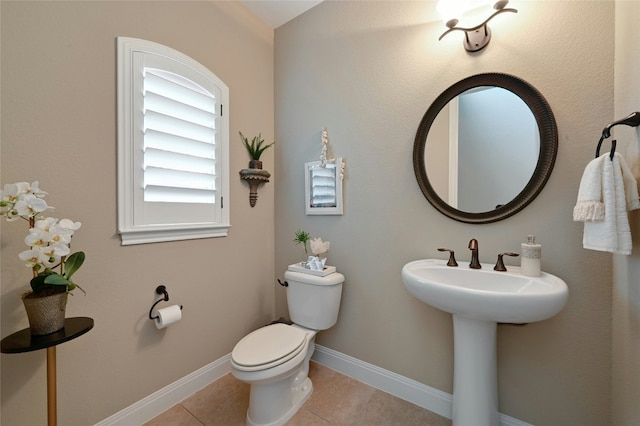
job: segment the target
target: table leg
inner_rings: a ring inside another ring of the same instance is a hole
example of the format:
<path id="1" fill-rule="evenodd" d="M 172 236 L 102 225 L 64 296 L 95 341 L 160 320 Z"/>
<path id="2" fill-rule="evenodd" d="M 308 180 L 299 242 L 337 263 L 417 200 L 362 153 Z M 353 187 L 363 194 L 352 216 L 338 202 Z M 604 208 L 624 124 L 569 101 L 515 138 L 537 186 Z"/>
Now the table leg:
<path id="1" fill-rule="evenodd" d="M 47 347 L 47 410 L 48 426 L 57 426 L 57 393 L 56 386 L 57 388 L 56 365 L 56 346 Z"/>

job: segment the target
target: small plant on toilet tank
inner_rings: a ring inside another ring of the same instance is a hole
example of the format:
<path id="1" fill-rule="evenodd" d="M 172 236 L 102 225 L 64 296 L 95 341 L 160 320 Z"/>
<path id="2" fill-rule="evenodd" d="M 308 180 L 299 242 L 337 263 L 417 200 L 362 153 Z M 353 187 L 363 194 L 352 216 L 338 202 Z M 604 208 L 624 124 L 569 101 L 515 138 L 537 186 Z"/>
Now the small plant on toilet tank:
<path id="1" fill-rule="evenodd" d="M 305 258 L 308 254 L 307 244 L 310 238 L 310 234 L 305 231 L 299 229 L 295 232 L 295 236 L 293 241 L 298 245 L 302 244 L 304 249 L 305 254 Z"/>
<path id="2" fill-rule="evenodd" d="M 326 257 L 329 251 L 330 246 L 330 242 L 325 242 L 319 237 L 311 239 L 310 234 L 302 230 L 296 230 L 294 241 L 297 244 L 302 244 L 305 251 L 306 261 L 300 263 L 308 269 L 323 270 L 326 261 Z M 309 243 L 312 255 L 308 255 L 307 243 Z"/>

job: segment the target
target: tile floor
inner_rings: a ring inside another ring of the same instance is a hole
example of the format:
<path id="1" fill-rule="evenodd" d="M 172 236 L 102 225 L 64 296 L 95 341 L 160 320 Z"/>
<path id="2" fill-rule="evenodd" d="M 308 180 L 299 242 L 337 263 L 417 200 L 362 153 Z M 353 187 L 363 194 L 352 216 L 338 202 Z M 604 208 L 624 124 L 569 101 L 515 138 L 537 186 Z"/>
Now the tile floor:
<path id="1" fill-rule="evenodd" d="M 287 426 L 364 425 L 369 426 L 407 426 L 411 425 L 432 426 L 451 426 L 450 420 L 365 384 L 312 361 L 309 374 L 314 386 L 313 394 L 294 417 L 288 422 Z M 230 373 L 145 424 L 144 426 L 244 426 L 249 397 L 249 385 L 238 381 Z"/>

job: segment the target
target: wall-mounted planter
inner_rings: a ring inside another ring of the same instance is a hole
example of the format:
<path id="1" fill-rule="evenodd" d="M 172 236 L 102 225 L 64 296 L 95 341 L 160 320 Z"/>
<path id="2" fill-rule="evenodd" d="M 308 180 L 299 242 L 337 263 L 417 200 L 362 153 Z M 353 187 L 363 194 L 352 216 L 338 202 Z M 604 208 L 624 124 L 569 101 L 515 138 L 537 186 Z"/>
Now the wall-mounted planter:
<path id="1" fill-rule="evenodd" d="M 258 160 L 253 160 L 249 161 L 249 169 L 262 169 L 262 161 Z"/>
<path id="2" fill-rule="evenodd" d="M 243 169 L 239 172 L 241 179 L 245 180 L 249 185 L 250 191 L 249 198 L 250 206 L 254 207 L 257 201 L 258 196 L 257 191 L 260 184 L 269 182 L 270 173 L 265 170 L 254 168 L 247 169 Z"/>

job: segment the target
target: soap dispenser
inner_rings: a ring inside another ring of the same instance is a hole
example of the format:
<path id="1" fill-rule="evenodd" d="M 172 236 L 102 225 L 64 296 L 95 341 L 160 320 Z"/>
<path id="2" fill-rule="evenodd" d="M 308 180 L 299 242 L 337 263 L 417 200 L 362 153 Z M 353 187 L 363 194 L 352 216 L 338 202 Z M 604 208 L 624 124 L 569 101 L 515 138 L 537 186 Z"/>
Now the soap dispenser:
<path id="1" fill-rule="evenodd" d="M 521 243 L 521 273 L 526 276 L 536 277 L 541 275 L 541 245 L 536 243 L 535 242 L 535 235 L 529 235 L 526 243 Z"/>

